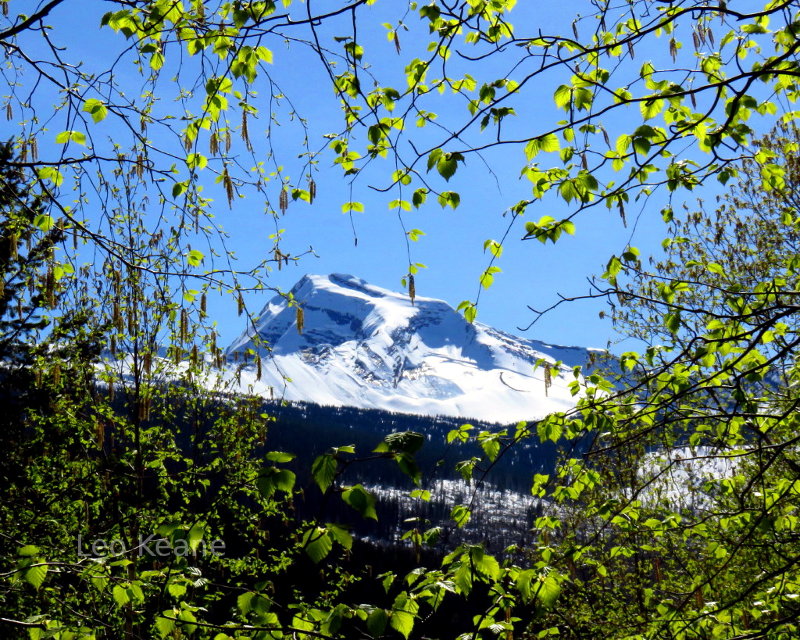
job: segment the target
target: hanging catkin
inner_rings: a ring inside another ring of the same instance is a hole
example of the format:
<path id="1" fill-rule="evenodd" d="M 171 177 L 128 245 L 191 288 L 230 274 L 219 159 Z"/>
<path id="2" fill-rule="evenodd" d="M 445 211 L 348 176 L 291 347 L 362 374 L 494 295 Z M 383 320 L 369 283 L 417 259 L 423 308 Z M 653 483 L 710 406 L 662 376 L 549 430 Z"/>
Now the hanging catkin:
<path id="1" fill-rule="evenodd" d="M 209 139 L 209 153 L 212 157 L 218 155 L 219 151 L 219 142 L 218 137 L 216 132 L 212 132 Z"/>
<path id="2" fill-rule="evenodd" d="M 304 326 L 304 311 L 302 307 L 298 306 L 296 308 L 296 322 L 298 333 L 302 334 Z"/>
<path id="3" fill-rule="evenodd" d="M 250 138 L 248 127 L 247 118 L 247 109 L 245 108 L 242 113 L 242 120 L 241 135 L 244 142 L 248 151 L 253 152 L 253 147 Z"/>
<path id="4" fill-rule="evenodd" d="M 545 366 L 544 373 L 544 377 L 545 395 L 548 396 L 548 391 L 552 384 L 551 371 L 549 366 Z"/>
<path id="5" fill-rule="evenodd" d="M 288 191 L 285 186 L 281 191 L 279 197 L 279 208 L 281 211 L 281 213 L 285 213 L 288 208 L 289 201 L 288 200 Z"/>
<path id="6" fill-rule="evenodd" d="M 46 299 L 48 307 L 52 309 L 56 307 L 55 300 L 55 289 L 56 285 L 54 272 L 52 267 L 49 267 L 47 272 L 46 279 Z"/>
<path id="7" fill-rule="evenodd" d="M 415 282 L 414 275 L 409 275 L 408 284 L 408 289 L 409 295 L 412 305 L 414 305 L 414 301 L 416 296 Z"/>
<path id="8" fill-rule="evenodd" d="M 309 190 L 309 197 L 310 203 L 314 203 L 313 202 L 316 197 L 316 184 L 313 178 L 309 178 L 309 184 L 308 182 Z"/>
<path id="9" fill-rule="evenodd" d="M 104 445 L 105 437 L 105 426 L 103 422 L 99 419 L 96 416 L 94 422 L 96 437 L 97 449 L 102 450 Z"/>
<path id="10" fill-rule="evenodd" d="M 233 183 L 227 168 L 226 166 L 223 172 L 223 183 L 226 194 L 227 199 L 230 209 L 233 203 L 234 197 L 234 192 Z"/>
<path id="11" fill-rule="evenodd" d="M 9 260 L 16 260 L 18 257 L 18 234 L 11 234 L 8 239 L 9 251 Z"/>
<path id="12" fill-rule="evenodd" d="M 188 342 L 188 314 L 186 310 L 182 308 L 181 312 L 180 323 L 180 343 L 183 344 Z"/>

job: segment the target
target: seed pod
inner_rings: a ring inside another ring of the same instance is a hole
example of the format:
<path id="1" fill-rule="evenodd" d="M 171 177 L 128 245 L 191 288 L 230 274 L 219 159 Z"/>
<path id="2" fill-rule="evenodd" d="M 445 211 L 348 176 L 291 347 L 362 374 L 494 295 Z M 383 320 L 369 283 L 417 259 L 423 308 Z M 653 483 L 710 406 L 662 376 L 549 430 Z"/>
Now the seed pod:
<path id="1" fill-rule="evenodd" d="M 200 307 L 201 318 L 202 317 L 206 317 L 207 313 L 207 299 L 206 294 L 204 291 L 201 296 Z"/>
<path id="2" fill-rule="evenodd" d="M 232 145 L 232 137 L 230 131 L 230 129 L 226 129 L 225 136 L 225 148 L 226 154 L 229 153 Z"/>
<path id="3" fill-rule="evenodd" d="M 309 178 L 308 186 L 310 203 L 312 203 L 316 197 L 316 184 L 313 178 Z"/>
<path id="4" fill-rule="evenodd" d="M 197 366 L 199 362 L 199 358 L 198 349 L 196 345 L 193 345 L 191 353 L 191 362 L 194 367 L 198 367 Z"/>
<path id="5" fill-rule="evenodd" d="M 298 333 L 302 334 L 304 326 L 304 311 L 302 307 L 298 306 L 296 308 L 296 322 Z"/>
<path id="6" fill-rule="evenodd" d="M 408 284 L 408 288 L 409 296 L 413 306 L 416 295 L 415 283 L 414 274 L 409 275 Z"/>
<path id="7" fill-rule="evenodd" d="M 256 379 L 260 381 L 262 376 L 262 363 L 260 355 L 256 354 Z"/>

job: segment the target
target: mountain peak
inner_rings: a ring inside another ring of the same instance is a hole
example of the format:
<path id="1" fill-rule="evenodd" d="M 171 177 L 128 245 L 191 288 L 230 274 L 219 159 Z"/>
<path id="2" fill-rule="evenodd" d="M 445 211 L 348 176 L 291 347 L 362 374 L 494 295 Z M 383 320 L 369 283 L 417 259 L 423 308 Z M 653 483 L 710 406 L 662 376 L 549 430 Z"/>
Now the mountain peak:
<path id="1" fill-rule="evenodd" d="M 587 349 L 554 346 L 513 336 L 479 323 L 470 324 L 445 301 L 418 296 L 413 305 L 407 294 L 384 289 L 348 274 L 334 273 L 327 275 L 305 275 L 293 286 L 288 297 L 277 296 L 270 300 L 255 319 L 254 330 L 243 333 L 227 350 L 229 357 L 255 350 L 262 360 L 262 378 L 257 380 L 255 366 L 246 366 L 240 374 L 243 384 L 253 384 L 253 391 L 275 392 L 287 399 L 425 414 L 440 414 L 508 422 L 529 419 L 573 406 L 575 400 L 559 376 L 546 390 L 543 370 L 534 371 L 537 361 L 561 362 L 565 373 L 575 365 L 587 363 L 589 355 Z M 301 333 L 297 327 L 297 305 L 303 309 L 304 327 Z"/>

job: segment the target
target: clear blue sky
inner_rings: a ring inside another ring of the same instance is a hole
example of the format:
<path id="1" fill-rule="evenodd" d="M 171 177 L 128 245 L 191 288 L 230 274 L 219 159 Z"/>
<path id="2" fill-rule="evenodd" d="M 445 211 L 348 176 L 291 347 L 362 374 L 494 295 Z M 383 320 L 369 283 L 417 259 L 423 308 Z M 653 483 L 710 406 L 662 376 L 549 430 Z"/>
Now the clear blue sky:
<path id="1" fill-rule="evenodd" d="M 382 194 L 371 187 L 386 187 L 392 166 L 385 160 L 366 168 L 352 187 L 324 153 L 314 171 L 318 195 L 315 203 L 293 202 L 277 223 L 284 236 L 283 250 L 295 255 L 311 248 L 315 254 L 272 274 L 270 284 L 286 291 L 305 273 L 348 272 L 383 287 L 398 289 L 408 266 L 405 238 L 397 212 L 387 209 L 387 202 L 399 194 Z M 493 288 L 481 293 L 478 320 L 517 334 L 535 317 L 526 307 L 546 308 L 563 295 L 580 295 L 589 291 L 587 277 L 601 273 L 611 253 L 620 253 L 629 242 L 647 253 L 657 250 L 665 231 L 659 215 L 665 196 L 658 194 L 648 200 L 629 204 L 625 228 L 617 212 L 598 207 L 578 216 L 576 236 L 565 236 L 555 245 L 522 240 L 524 220 L 510 231 Z M 460 208 L 442 210 L 433 197 L 424 208 L 401 214 L 406 229 L 419 228 L 427 234 L 411 246 L 411 261 L 426 264 L 416 278 L 417 295 L 444 299 L 454 306 L 464 299 L 474 300 L 479 289 L 478 278 L 490 261 L 482 246 L 486 238 L 501 239 L 510 219 L 505 213 L 510 205 L 531 195 L 528 180 L 518 178 L 526 160 L 520 147 L 505 147 L 470 156 L 447 187 L 462 194 Z M 338 104 L 320 60 L 308 49 L 276 38 L 264 42 L 273 50 L 274 62 L 269 71 L 275 85 L 271 88 L 262 74 L 252 88 L 258 92 L 259 119 L 250 119 L 249 129 L 261 161 L 295 180 L 301 174 L 304 131 L 297 116 L 308 122 L 309 148 L 318 150 L 327 142 L 323 136 L 342 130 Z M 414 12 L 405 17 L 410 30 L 400 30 L 400 55 L 380 22 L 395 20 L 396 3 L 377 2 L 372 28 L 360 27 L 359 38 L 374 74 L 384 84 L 404 88 L 403 67 L 411 56 L 424 54 L 429 37 Z M 243 267 L 266 256 L 277 221 L 264 214 L 263 199 L 252 191 L 229 210 L 223 194 L 209 173 L 207 194 L 214 198 L 216 219 L 230 235 L 229 246 L 235 249 Z M 105 68 L 108 46 L 117 46 L 123 39 L 96 25 L 109 5 L 95 1 L 81 3 L 82 13 L 75 12 L 76 3 L 65 3 L 53 10 L 54 39 L 75 51 L 90 65 Z M 523 335 L 552 343 L 601 347 L 616 338 L 609 320 L 597 317 L 606 304 L 598 301 L 564 304 Z M 541 132 L 546 125 L 565 117 L 553 108 L 553 89 L 569 79 L 560 71 L 513 102 L 520 115 L 505 122 L 523 137 Z M 510 15 L 519 32 L 554 31 L 566 33 L 573 16 L 569 4 L 543 6 L 539 3 L 523 3 Z M 222 343 L 228 343 L 245 327 L 231 299 L 210 298 L 209 313 L 219 324 Z M 512 70 L 494 62 L 482 64 L 452 60 L 451 74 L 467 70 L 480 79 L 528 73 L 524 64 Z M 466 117 L 465 103 L 450 96 L 432 105 L 443 125 L 454 124 Z M 536 220 L 545 215 L 561 218 L 571 211 L 553 196 L 529 208 L 525 219 Z M 334 36 L 351 34 L 348 15 L 320 30 L 322 45 L 340 51 Z M 163 91 L 165 112 L 174 109 L 175 84 L 165 72 L 155 91 Z M 134 93 L 143 84 L 129 64 L 117 66 L 118 81 L 131 80 Z M 349 217 L 341 212 L 341 203 L 351 199 L 365 203 L 365 211 Z M 251 293 L 246 298 L 250 311 L 257 311 L 273 294 Z M 624 130 L 624 113 L 604 122 L 613 138 Z M 422 147 L 438 138 L 436 127 L 418 131 L 415 140 Z M 636 66 L 650 55 L 661 59 L 668 55 L 666 41 L 663 51 L 639 52 Z M 268 183 L 267 192 L 276 205 L 280 182 Z M 280 91 L 291 100 L 268 101 L 269 95 Z M 481 138 L 472 136 L 468 142 L 492 140 L 488 128 Z M 276 160 L 266 153 L 268 140 L 280 157 Z M 166 69 L 178 59 L 169 55 Z M 253 162 L 243 154 L 242 165 Z"/>

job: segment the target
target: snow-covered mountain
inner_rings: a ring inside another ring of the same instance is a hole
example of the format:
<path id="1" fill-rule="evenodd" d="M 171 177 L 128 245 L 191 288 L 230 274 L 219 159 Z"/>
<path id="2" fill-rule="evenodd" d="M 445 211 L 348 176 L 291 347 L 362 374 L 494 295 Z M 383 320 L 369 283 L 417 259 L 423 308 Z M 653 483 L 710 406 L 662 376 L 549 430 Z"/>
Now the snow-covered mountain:
<path id="1" fill-rule="evenodd" d="M 574 365 L 586 365 L 592 350 L 575 347 L 564 347 L 523 339 L 478 323 L 471 324 L 444 301 L 417 296 L 413 305 L 407 294 L 379 288 L 349 274 L 305 275 L 290 292 L 294 300 L 303 310 L 303 332 L 297 328 L 297 310 L 279 295 L 268 302 L 251 327 L 230 345 L 226 352 L 228 363 L 247 363 L 234 374 L 235 367 L 228 367 L 229 376 L 239 376 L 241 386 L 264 396 L 306 401 L 326 405 L 342 405 L 428 415 L 446 415 L 505 423 L 534 419 L 573 406 L 576 401 L 568 389 Z M 540 357 L 551 363 L 562 361 L 561 372 L 545 390 L 544 368 L 533 369 Z M 259 381 L 253 355 L 244 356 L 251 349 L 261 357 L 261 377 Z"/>

